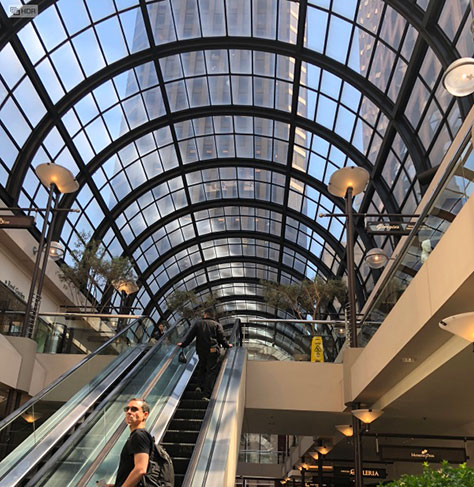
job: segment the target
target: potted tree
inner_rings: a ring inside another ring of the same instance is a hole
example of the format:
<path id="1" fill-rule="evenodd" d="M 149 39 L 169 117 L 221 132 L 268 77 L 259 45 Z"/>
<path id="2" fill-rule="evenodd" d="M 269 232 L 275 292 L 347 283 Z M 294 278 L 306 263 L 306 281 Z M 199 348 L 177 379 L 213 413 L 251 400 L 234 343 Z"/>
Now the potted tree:
<path id="1" fill-rule="evenodd" d="M 91 308 L 100 313 L 107 309 L 113 294 L 113 288 L 126 291 L 136 279 L 131 260 L 127 257 L 108 257 L 105 247 L 96 240 L 90 240 L 90 235 L 86 233 L 81 233 L 75 247 L 70 251 L 72 258 L 72 264 L 63 263 L 58 277 L 75 298 L 75 302 L 85 310 Z M 135 284 L 134 292 L 138 289 Z"/>
<path id="2" fill-rule="evenodd" d="M 326 281 L 316 276 L 313 280 L 306 279 L 298 283 L 293 283 L 289 285 L 275 282 L 265 281 L 260 282 L 264 288 L 264 297 L 266 302 L 276 308 L 288 312 L 296 318 L 305 321 L 309 315 L 311 320 L 316 320 L 332 301 L 336 299 L 341 303 L 345 303 L 347 292 L 347 288 L 344 282 L 339 279 L 330 279 Z"/>
<path id="3" fill-rule="evenodd" d="M 197 297 L 194 291 L 175 290 L 168 299 L 168 307 L 169 311 L 178 313 L 182 318 L 188 322 L 203 316 L 204 310 L 212 310 L 217 317 L 216 308 L 217 301 L 215 297 L 210 294 L 203 299 Z"/>

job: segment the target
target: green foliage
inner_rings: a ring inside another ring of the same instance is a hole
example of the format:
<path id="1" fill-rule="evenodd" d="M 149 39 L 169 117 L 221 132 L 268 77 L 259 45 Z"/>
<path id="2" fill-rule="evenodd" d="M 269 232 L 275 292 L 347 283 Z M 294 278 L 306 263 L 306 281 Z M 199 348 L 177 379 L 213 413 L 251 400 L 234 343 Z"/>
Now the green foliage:
<path id="1" fill-rule="evenodd" d="M 444 461 L 439 469 L 433 469 L 425 462 L 422 475 L 402 475 L 399 480 L 385 484 L 385 486 L 394 487 L 474 487 L 474 469 L 469 467 L 464 463 L 455 468 Z"/>
<path id="2" fill-rule="evenodd" d="M 346 299 L 347 289 L 345 283 L 339 279 L 331 279 L 326 281 L 316 276 L 313 280 L 304 280 L 300 283 L 294 283 L 289 285 L 266 281 L 261 282 L 264 287 L 264 298 L 267 303 L 279 309 L 287 311 L 292 314 L 297 318 L 305 320 L 307 315 L 311 315 L 311 319 L 317 319 L 319 313 L 324 309 L 336 298 L 342 304 Z"/>
<path id="3" fill-rule="evenodd" d="M 199 299 L 193 291 L 185 291 L 177 290 L 172 293 L 168 299 L 168 307 L 170 311 L 175 311 L 180 314 L 183 319 L 190 321 L 202 317 L 205 310 L 210 310 L 215 316 L 216 312 L 216 305 L 217 303 L 216 298 L 209 294 L 203 299 Z"/>
<path id="4" fill-rule="evenodd" d="M 73 258 L 73 265 L 62 264 L 59 277 L 62 282 L 73 294 L 80 305 L 92 304 L 100 313 L 109 303 L 100 301 L 100 297 L 107 294 L 114 282 L 136 280 L 132 262 L 128 257 L 108 257 L 105 249 L 101 243 L 95 240 L 89 240 L 91 236 L 83 231 L 70 253 Z"/>

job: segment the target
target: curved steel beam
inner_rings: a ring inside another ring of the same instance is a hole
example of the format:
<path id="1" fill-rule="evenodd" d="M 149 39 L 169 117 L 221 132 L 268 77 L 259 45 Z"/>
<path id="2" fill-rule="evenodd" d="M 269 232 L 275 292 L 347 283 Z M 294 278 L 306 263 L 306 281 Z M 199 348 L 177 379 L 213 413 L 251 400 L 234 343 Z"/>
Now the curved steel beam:
<path id="1" fill-rule="evenodd" d="M 54 110 L 48 112 L 38 124 L 22 148 L 21 154 L 14 163 L 13 176 L 8 184 L 10 190 L 16 187 L 14 183 L 21 184 L 28 166 L 41 142 L 55 124 L 74 104 L 100 84 L 117 75 L 141 64 L 172 55 L 196 50 L 222 48 L 227 45 L 232 49 L 243 49 L 258 50 L 296 57 L 296 47 L 290 44 L 263 39 L 235 38 L 221 37 L 223 38 L 206 38 L 183 41 L 153 47 L 126 57 L 110 65 L 89 77 L 73 89 L 55 105 Z M 393 111 L 393 102 L 382 92 L 365 78 L 344 65 L 320 54 L 307 49 L 301 49 L 301 60 L 306 62 L 313 63 L 340 77 L 345 81 L 354 86 L 365 96 L 375 104 L 390 118 Z M 422 158 L 423 154 L 418 154 L 416 149 L 418 138 L 411 128 L 409 121 L 405 119 L 400 122 L 405 127 L 405 133 L 410 134 L 410 139 L 405 142 L 416 167 L 423 162 Z"/>
<path id="2" fill-rule="evenodd" d="M 280 244 L 280 237 L 260 232 L 242 231 L 227 231 L 217 234 L 213 233 L 200 236 L 188 240 L 174 247 L 154 261 L 140 276 L 140 280 L 144 282 L 162 265 L 169 259 L 191 246 L 196 246 L 216 239 L 239 238 L 244 238 L 257 239 L 278 244 Z M 334 276 L 332 272 L 326 264 L 307 250 L 291 242 L 285 242 L 285 246 L 303 256 L 317 267 L 326 278 L 333 278 Z M 242 255 L 243 260 L 247 258 L 247 255 Z M 266 262 L 268 260 L 261 258 Z"/>

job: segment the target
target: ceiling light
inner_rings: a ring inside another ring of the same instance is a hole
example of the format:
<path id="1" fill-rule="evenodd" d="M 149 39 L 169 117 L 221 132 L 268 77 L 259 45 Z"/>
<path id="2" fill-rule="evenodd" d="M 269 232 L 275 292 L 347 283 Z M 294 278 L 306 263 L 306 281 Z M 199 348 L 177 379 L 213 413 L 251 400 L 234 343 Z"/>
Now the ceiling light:
<path id="1" fill-rule="evenodd" d="M 383 410 L 361 409 L 355 409 L 351 411 L 354 416 L 364 423 L 369 424 L 376 420 L 377 419 L 383 414 Z"/>
<path id="2" fill-rule="evenodd" d="M 352 425 L 335 425 L 335 428 L 346 437 L 352 437 L 353 435 L 353 429 Z"/>
<path id="3" fill-rule="evenodd" d="M 332 174 L 329 181 L 328 188 L 329 192 L 334 196 L 345 197 L 349 187 L 353 188 L 353 196 L 354 196 L 364 191 L 369 179 L 369 172 L 363 168 L 350 166 L 339 169 Z"/>
<path id="4" fill-rule="evenodd" d="M 118 279 L 120 280 L 116 280 L 112 281 L 112 284 L 117 291 L 122 292 L 124 291 L 127 295 L 133 294 L 139 290 L 139 286 L 137 284 L 134 280 Z"/>
<path id="5" fill-rule="evenodd" d="M 316 451 L 322 455 L 326 455 L 331 451 L 333 447 L 332 445 L 327 445 L 323 444 L 321 445 L 317 445 L 313 447 Z"/>
<path id="6" fill-rule="evenodd" d="M 41 419 L 41 413 L 37 412 L 24 412 L 21 416 L 26 422 L 31 424 L 38 420 L 40 417 Z"/>
<path id="7" fill-rule="evenodd" d="M 36 167 L 35 171 L 42 184 L 48 187 L 52 184 L 55 184 L 58 189 L 61 193 L 71 193 L 78 190 L 79 186 L 72 173 L 65 167 L 52 163 L 43 163 Z"/>
<path id="8" fill-rule="evenodd" d="M 461 97 L 474 93 L 474 59 L 469 57 L 464 57 L 455 61 L 448 67 L 443 76 L 442 81 L 443 85 L 448 92 L 454 96 Z"/>
<path id="9" fill-rule="evenodd" d="M 412 363 L 416 362 L 416 359 L 413 357 L 402 357 L 401 359 L 402 363 Z"/>
<path id="10" fill-rule="evenodd" d="M 469 341 L 474 342 L 474 312 L 469 312 L 451 316 L 443 319 L 439 324 L 442 329 L 447 331 L 453 334 L 463 338 Z"/>
<path id="11" fill-rule="evenodd" d="M 61 243 L 56 241 L 52 241 L 50 244 L 49 253 L 49 257 L 54 261 L 56 261 L 60 259 L 64 256 L 65 251 L 64 247 Z"/>
<path id="12" fill-rule="evenodd" d="M 379 248 L 371 248 L 366 254 L 364 259 L 366 263 L 370 268 L 375 269 L 381 268 L 385 266 L 388 262 L 389 258 L 383 249 Z"/>

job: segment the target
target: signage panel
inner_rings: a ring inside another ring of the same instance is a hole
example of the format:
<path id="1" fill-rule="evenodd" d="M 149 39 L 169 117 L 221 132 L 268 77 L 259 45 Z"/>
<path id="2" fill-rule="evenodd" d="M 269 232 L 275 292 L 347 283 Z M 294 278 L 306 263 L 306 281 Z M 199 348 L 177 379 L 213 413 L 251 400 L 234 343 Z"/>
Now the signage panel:
<path id="1" fill-rule="evenodd" d="M 33 216 L 13 215 L 0 215 L 0 228 L 13 228 L 17 229 L 22 228 L 29 228 L 33 226 L 34 220 Z"/>
<path id="2" fill-rule="evenodd" d="M 408 235 L 415 225 L 415 223 L 393 222 L 366 222 L 366 229 L 368 233 L 375 235 Z"/>
<path id="3" fill-rule="evenodd" d="M 378 478 L 383 479 L 387 478 L 386 469 L 378 468 L 366 467 L 368 468 L 363 468 L 362 473 L 363 473 L 363 477 L 368 478 Z M 334 475 L 339 476 L 355 476 L 355 471 L 353 467 L 346 467 L 334 466 Z"/>
<path id="4" fill-rule="evenodd" d="M 383 460 L 401 461 L 439 463 L 445 460 L 452 463 L 462 463 L 466 461 L 466 453 L 464 448 L 431 447 L 419 446 L 380 445 L 380 453 Z"/>

